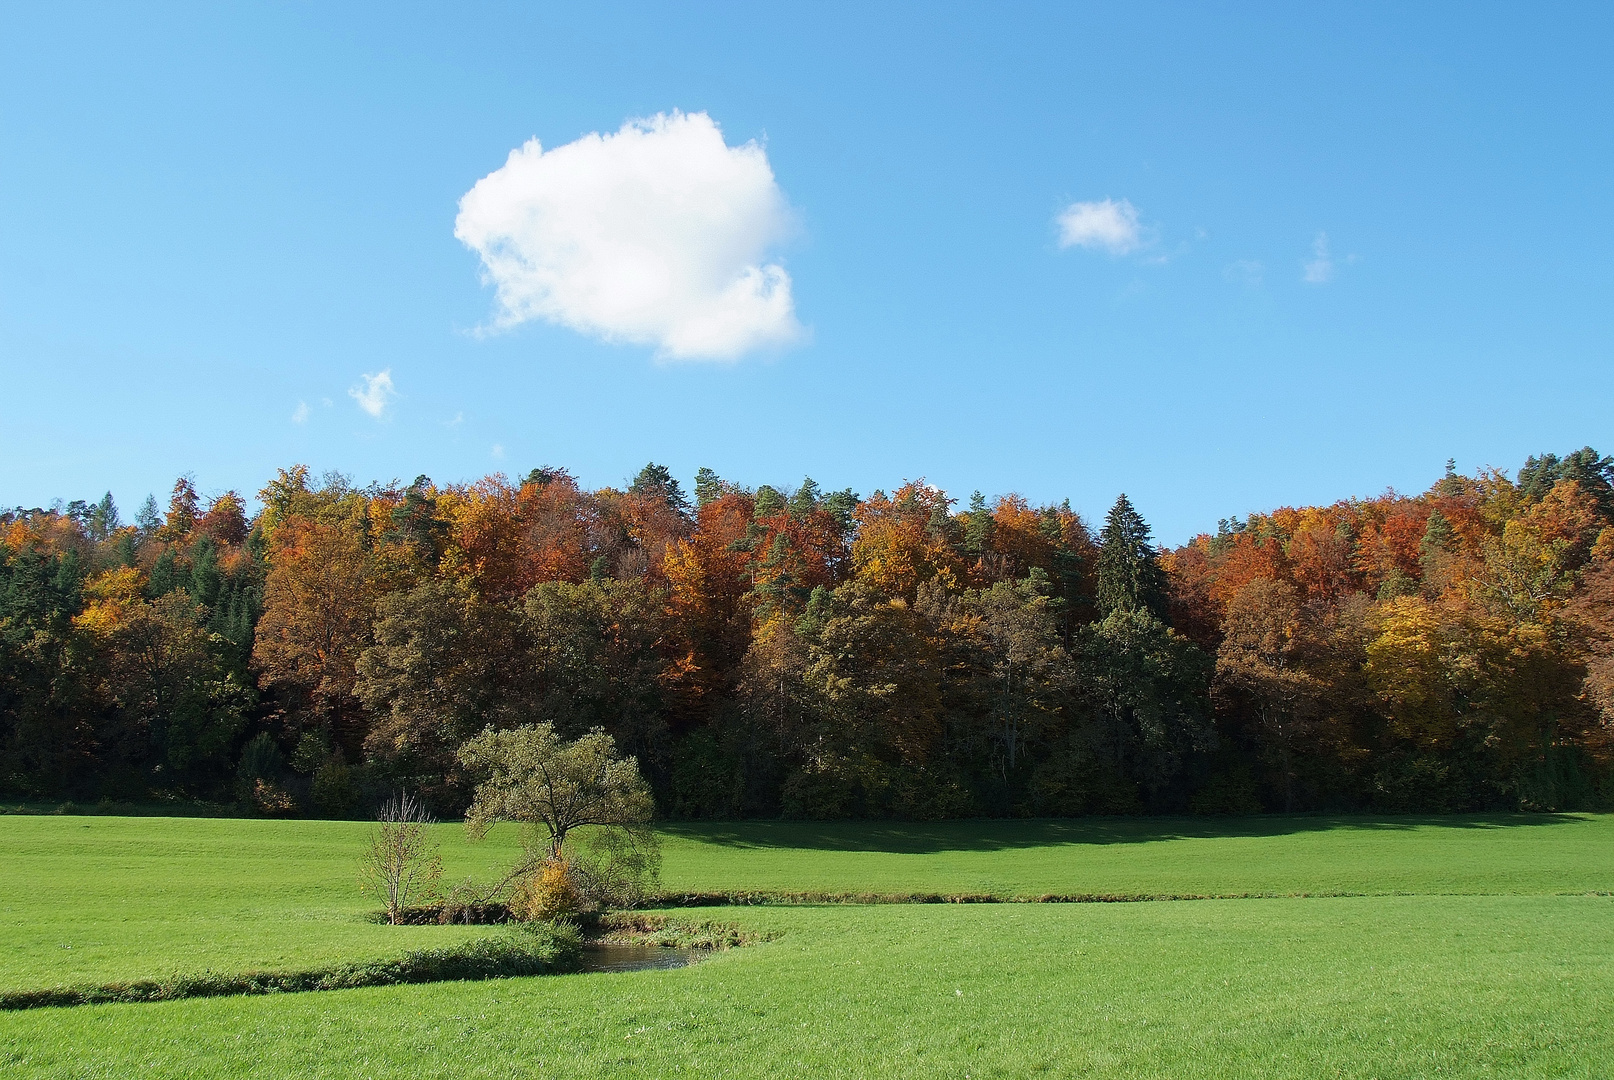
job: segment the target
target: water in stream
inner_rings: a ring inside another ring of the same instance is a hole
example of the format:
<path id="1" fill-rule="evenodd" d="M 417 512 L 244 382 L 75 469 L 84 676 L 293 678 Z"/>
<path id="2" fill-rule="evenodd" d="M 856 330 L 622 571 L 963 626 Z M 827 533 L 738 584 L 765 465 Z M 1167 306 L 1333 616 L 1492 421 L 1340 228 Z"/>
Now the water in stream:
<path id="1" fill-rule="evenodd" d="M 697 960 L 697 950 L 654 945 L 589 943 L 582 947 L 580 972 L 596 973 L 670 969 L 686 966 Z"/>

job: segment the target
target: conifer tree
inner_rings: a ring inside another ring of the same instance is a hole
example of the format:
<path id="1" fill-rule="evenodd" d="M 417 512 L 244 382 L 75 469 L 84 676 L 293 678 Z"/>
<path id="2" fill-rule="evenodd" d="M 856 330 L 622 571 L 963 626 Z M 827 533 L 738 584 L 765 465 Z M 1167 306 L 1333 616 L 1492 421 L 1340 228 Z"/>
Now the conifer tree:
<path id="1" fill-rule="evenodd" d="M 199 499 L 193 482 L 189 476 L 182 476 L 176 481 L 172 492 L 166 521 L 163 527 L 168 540 L 179 541 L 189 536 L 196 525 L 200 514 Z"/>
<path id="2" fill-rule="evenodd" d="M 122 525 L 112 494 L 108 491 L 92 510 L 89 525 L 89 534 L 92 539 L 102 541 L 112 536 Z"/>
<path id="3" fill-rule="evenodd" d="M 689 509 L 689 502 L 677 480 L 665 466 L 650 461 L 636 476 L 629 490 L 634 494 L 656 496 L 664 500 L 670 509 L 680 514 L 686 514 Z"/>
<path id="4" fill-rule="evenodd" d="M 809 477 L 804 477 L 803 483 L 792 495 L 788 504 L 790 512 L 793 516 L 800 518 L 809 513 L 818 506 L 821 495 L 820 487 Z"/>
<path id="5" fill-rule="evenodd" d="M 725 493 L 727 486 L 714 470 L 702 465 L 697 472 L 695 482 L 695 495 L 697 509 L 719 498 Z"/>
<path id="6" fill-rule="evenodd" d="M 756 491 L 755 502 L 755 517 L 762 518 L 777 513 L 786 508 L 786 501 L 778 490 L 769 485 L 763 485 Z"/>
<path id="7" fill-rule="evenodd" d="M 988 553 L 991 549 L 995 524 L 981 491 L 975 491 L 972 495 L 969 507 L 964 543 L 965 549 L 971 556 L 978 558 Z"/>
<path id="8" fill-rule="evenodd" d="M 154 495 L 149 494 L 137 512 L 136 523 L 144 539 L 154 535 L 161 526 L 162 522 Z"/>
<path id="9" fill-rule="evenodd" d="M 1150 529 L 1123 492 L 1109 512 L 1102 533 L 1096 568 L 1097 607 L 1104 616 L 1119 611 L 1144 610 L 1160 618 L 1164 617 L 1166 598 L 1166 583 L 1152 541 Z"/>

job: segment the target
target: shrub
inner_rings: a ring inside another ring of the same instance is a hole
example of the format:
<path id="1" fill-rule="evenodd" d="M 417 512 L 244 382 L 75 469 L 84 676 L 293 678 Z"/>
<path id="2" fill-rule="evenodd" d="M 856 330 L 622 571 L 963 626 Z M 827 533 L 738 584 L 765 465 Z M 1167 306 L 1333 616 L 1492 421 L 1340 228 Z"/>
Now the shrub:
<path id="1" fill-rule="evenodd" d="M 263 779 L 256 779 L 253 783 L 250 799 L 253 807 L 258 813 L 268 817 L 289 817 L 297 814 L 297 803 L 291 794 L 274 782 Z"/>
<path id="2" fill-rule="evenodd" d="M 578 889 L 584 910 L 628 909 L 638 906 L 659 889 L 661 858 L 659 842 L 647 828 L 619 827 L 589 829 L 569 846 L 569 867 L 572 880 Z"/>
<path id="3" fill-rule="evenodd" d="M 535 872 L 518 881 L 513 891 L 509 905 L 512 914 L 520 920 L 551 922 L 578 913 L 583 905 L 583 897 L 573 877 L 570 867 L 565 859 L 551 859 L 539 865 Z"/>
<path id="4" fill-rule="evenodd" d="M 358 791 L 353 776 L 353 772 L 338 751 L 320 764 L 313 773 L 311 795 L 314 805 L 321 813 L 331 817 L 345 817 L 352 813 L 358 798 Z"/>

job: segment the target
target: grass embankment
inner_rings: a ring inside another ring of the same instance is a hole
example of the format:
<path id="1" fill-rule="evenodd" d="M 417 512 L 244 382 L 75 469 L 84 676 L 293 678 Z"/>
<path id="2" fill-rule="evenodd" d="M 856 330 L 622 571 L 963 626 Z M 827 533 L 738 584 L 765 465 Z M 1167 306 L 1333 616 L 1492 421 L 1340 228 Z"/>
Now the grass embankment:
<path id="1" fill-rule="evenodd" d="M 356 962 L 309 970 L 284 972 L 264 971 L 178 975 L 164 979 L 96 984 L 90 983 L 0 993 L 0 1011 L 115 1003 L 145 1003 L 209 997 L 324 991 L 448 981 L 467 981 L 535 976 L 576 970 L 581 940 L 574 926 L 536 924 L 512 929 L 499 936 L 481 938 L 445 948 L 413 951 L 394 959 Z"/>
<path id="2" fill-rule="evenodd" d="M 1138 904 L 726 908 L 711 916 L 774 941 L 675 971 L 556 977 L 32 1011 L 0 1015 L 0 1073 L 9 1076 L 507 1076 L 534 1075 L 1277 1076 L 1603 1076 L 1614 1061 L 1614 897 L 1579 895 L 1614 890 L 1614 817 L 1561 816 L 1377 822 L 1307 818 L 1244 821 L 701 826 L 668 830 L 668 887 L 704 891 L 1209 894 L 1366 893 L 1372 896 Z M 364 921 L 369 904 L 353 890 L 353 853 L 364 826 L 339 823 L 0 818 L 0 988 L 268 966 L 264 956 L 326 956 L 348 964 L 491 933 L 488 927 L 383 927 Z M 498 863 L 502 850 L 465 847 L 454 827 L 443 828 L 449 877 Z"/>

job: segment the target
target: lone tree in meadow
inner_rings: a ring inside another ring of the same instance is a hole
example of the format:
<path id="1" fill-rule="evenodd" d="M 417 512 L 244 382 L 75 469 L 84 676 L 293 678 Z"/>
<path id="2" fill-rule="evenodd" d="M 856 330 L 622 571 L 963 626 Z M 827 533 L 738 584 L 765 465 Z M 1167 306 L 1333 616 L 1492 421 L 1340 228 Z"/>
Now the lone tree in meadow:
<path id="1" fill-rule="evenodd" d="M 634 758 L 618 758 L 613 738 L 597 727 L 572 743 L 559 738 L 549 723 L 502 731 L 487 731 L 463 745 L 458 756 L 466 767 L 484 776 L 465 819 L 468 832 L 477 839 L 498 821 L 518 822 L 524 826 L 524 855 L 494 891 L 515 884 L 510 907 L 522 918 L 552 918 L 584 908 L 627 907 L 638 904 L 659 880 L 659 842 L 645 824 L 651 820 L 654 802 Z M 591 827 L 582 844 L 567 849 L 568 835 L 583 827 Z"/>
<path id="2" fill-rule="evenodd" d="M 473 836 L 483 835 L 495 822 L 515 822 L 546 829 L 550 859 L 560 859 L 569 832 L 585 826 L 635 826 L 649 822 L 654 811 L 650 791 L 633 758 L 618 758 L 613 738 L 598 727 L 571 743 L 559 738 L 551 724 L 541 723 L 504 731 L 487 731 L 462 745 L 458 758 L 468 768 L 485 776 L 466 815 L 466 826 Z"/>
<path id="3" fill-rule="evenodd" d="M 420 801 L 407 794 L 400 794 L 383 805 L 361 861 L 360 876 L 362 889 L 382 897 L 389 923 L 398 924 L 412 897 L 418 900 L 432 897 L 441 874 L 441 859 L 430 832 L 433 819 Z"/>

